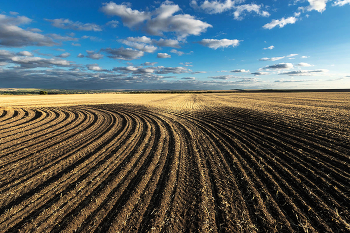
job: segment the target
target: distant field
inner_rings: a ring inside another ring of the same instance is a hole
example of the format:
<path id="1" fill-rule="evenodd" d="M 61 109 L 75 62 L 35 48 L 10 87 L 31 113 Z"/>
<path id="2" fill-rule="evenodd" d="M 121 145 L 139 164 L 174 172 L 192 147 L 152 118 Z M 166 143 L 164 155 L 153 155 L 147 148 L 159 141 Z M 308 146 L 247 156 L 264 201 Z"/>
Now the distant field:
<path id="1" fill-rule="evenodd" d="M 305 92 L 301 93 L 275 93 L 139 94 L 107 94 L 0 96 L 0 232 L 231 232 L 350 232 L 350 93 Z"/>

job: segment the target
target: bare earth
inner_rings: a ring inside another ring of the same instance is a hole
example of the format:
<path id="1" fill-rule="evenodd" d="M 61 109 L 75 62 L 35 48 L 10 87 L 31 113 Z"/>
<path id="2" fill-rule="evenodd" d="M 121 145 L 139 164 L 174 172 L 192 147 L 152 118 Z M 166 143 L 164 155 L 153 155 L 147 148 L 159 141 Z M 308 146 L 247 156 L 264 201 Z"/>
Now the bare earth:
<path id="1" fill-rule="evenodd" d="M 23 96 L 0 96 L 0 232 L 270 232 L 350 232 L 350 93 L 311 93 L 158 94 L 110 94 Z"/>

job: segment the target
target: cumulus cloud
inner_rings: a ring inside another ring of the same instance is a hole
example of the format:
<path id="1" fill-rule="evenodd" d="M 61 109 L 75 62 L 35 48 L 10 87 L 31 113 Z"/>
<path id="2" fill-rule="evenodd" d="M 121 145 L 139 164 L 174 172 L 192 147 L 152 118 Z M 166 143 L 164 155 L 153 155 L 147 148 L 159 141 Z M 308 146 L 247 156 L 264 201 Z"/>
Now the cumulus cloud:
<path id="1" fill-rule="evenodd" d="M 144 52 L 151 53 L 152 53 L 158 49 L 158 48 L 152 45 L 144 44 L 146 43 L 135 42 L 127 40 L 118 40 L 119 42 L 129 46 L 133 48 L 137 49 Z"/>
<path id="2" fill-rule="evenodd" d="M 51 25 L 55 27 L 63 29 L 67 29 L 83 31 L 102 31 L 102 29 L 99 25 L 91 23 L 84 23 L 86 24 L 76 21 L 78 22 L 74 22 L 68 19 L 64 19 L 63 18 L 59 19 L 45 19 L 46 21 L 51 22 Z"/>
<path id="3" fill-rule="evenodd" d="M 70 53 L 66 52 L 66 53 L 61 54 L 56 57 L 66 58 L 70 56 Z"/>
<path id="4" fill-rule="evenodd" d="M 287 57 L 293 57 L 299 55 L 297 54 L 291 54 L 289 55 L 285 56 Z"/>
<path id="5" fill-rule="evenodd" d="M 17 64 L 21 66 L 17 68 L 34 68 L 43 67 L 62 66 L 70 66 L 70 65 L 69 61 L 61 59 L 57 59 L 53 58 L 51 59 L 47 59 L 39 57 L 27 57 L 19 56 L 15 56 L 11 58 L 11 62 Z"/>
<path id="6" fill-rule="evenodd" d="M 303 10 L 310 11 L 315 10 L 319 12 L 324 12 L 322 11 L 326 10 L 326 3 L 330 0 L 308 0 L 308 1 L 310 5 L 306 7 L 299 7 L 299 10 Z"/>
<path id="7" fill-rule="evenodd" d="M 280 26 L 278 27 L 283 28 L 285 25 L 290 24 L 294 24 L 298 19 L 295 17 L 291 17 L 285 18 L 283 17 L 282 19 L 278 20 L 273 20 L 269 23 L 266 24 L 262 27 L 265 29 L 272 29 L 277 26 Z"/>
<path id="8" fill-rule="evenodd" d="M 173 49 L 169 52 L 177 54 L 178 56 L 182 56 L 184 53 L 184 52 L 176 50 L 177 49 Z"/>
<path id="9" fill-rule="evenodd" d="M 198 4 L 196 0 L 192 0 L 190 4 L 194 9 L 200 9 L 210 14 L 216 14 L 231 10 L 233 10 L 233 14 L 235 19 L 238 20 L 242 20 L 245 13 L 246 12 L 254 12 L 259 15 L 262 16 L 267 17 L 271 15 L 266 11 L 261 10 L 261 9 L 263 5 L 259 5 L 251 3 L 252 4 L 236 5 L 237 4 L 244 2 L 244 0 L 227 0 L 223 2 L 216 1 L 216 0 L 212 1 L 206 0 L 200 4 Z"/>
<path id="10" fill-rule="evenodd" d="M 11 17 L 5 16 L 7 15 L 0 14 L 0 45 L 10 47 L 36 46 L 53 46 L 58 44 L 53 41 L 53 39 L 47 36 L 28 30 L 24 30 L 17 25 L 27 24 L 31 22 L 32 20 L 24 16 Z"/>
<path id="11" fill-rule="evenodd" d="M 268 58 L 262 58 L 258 60 L 260 61 L 275 61 L 280 60 L 286 57 L 284 56 L 280 57 L 276 57 Z"/>
<path id="12" fill-rule="evenodd" d="M 86 65 L 88 69 L 88 70 L 95 71 L 106 71 L 106 70 L 101 68 L 98 64 L 89 64 L 87 65 Z"/>
<path id="13" fill-rule="evenodd" d="M 243 18 L 244 12 L 254 12 L 259 15 L 264 17 L 268 17 L 271 15 L 266 11 L 262 11 L 261 9 L 261 5 L 253 4 L 243 4 L 245 5 L 240 5 L 235 7 L 234 16 L 235 19 L 238 20 L 242 20 Z"/>
<path id="14" fill-rule="evenodd" d="M 192 71 L 184 67 L 162 67 L 158 66 L 157 69 L 158 70 L 154 73 L 161 74 L 168 74 L 172 73 L 173 74 L 190 73 Z"/>
<path id="15" fill-rule="evenodd" d="M 343 6 L 347 4 L 350 4 L 350 0 L 338 0 L 334 2 L 333 5 L 334 6 Z"/>
<path id="16" fill-rule="evenodd" d="M 99 53 L 96 53 L 93 51 L 86 50 L 86 51 L 88 54 L 86 57 L 93 59 L 98 60 L 104 57 L 104 55 Z"/>
<path id="17" fill-rule="evenodd" d="M 254 73 L 250 73 L 256 76 L 264 75 L 268 75 L 270 73 L 266 72 L 252 72 Z"/>
<path id="18" fill-rule="evenodd" d="M 264 67 L 263 69 L 289 69 L 293 68 L 293 64 L 291 63 L 278 63 L 280 64 L 276 64 Z"/>
<path id="19" fill-rule="evenodd" d="M 104 3 L 102 8 L 101 9 L 105 14 L 113 16 L 118 16 L 122 18 L 122 21 L 124 25 L 130 28 L 149 19 L 150 19 L 151 15 L 149 12 L 140 11 L 136 10 L 132 10 L 127 4 L 117 4 L 113 2 L 108 2 L 110 3 Z"/>
<path id="20" fill-rule="evenodd" d="M 125 40 L 127 40 L 131 42 L 147 43 L 151 43 L 152 42 L 151 38 L 144 36 L 140 37 L 129 37 Z"/>
<path id="21" fill-rule="evenodd" d="M 174 14 L 181 10 L 179 6 L 169 1 L 164 1 L 160 7 L 151 12 L 141 11 L 131 9 L 128 4 L 117 4 L 113 2 L 105 3 L 101 9 L 106 15 L 120 16 L 124 25 L 130 28 L 140 28 L 148 33 L 148 34 L 162 36 L 164 32 L 172 32 L 176 34 L 179 39 L 183 39 L 190 35 L 198 35 L 205 31 L 208 28 L 213 26 L 207 23 L 197 19 L 195 17 L 188 14 Z"/>
<path id="22" fill-rule="evenodd" d="M 239 73 L 246 73 L 251 72 L 249 70 L 241 69 L 235 69 L 237 70 L 233 70 L 230 72 Z"/>
<path id="23" fill-rule="evenodd" d="M 237 78 L 237 77 L 230 75 L 224 75 L 220 76 L 212 76 L 207 78 L 214 79 L 227 80 L 233 78 Z"/>
<path id="24" fill-rule="evenodd" d="M 157 56 L 159 58 L 171 58 L 171 55 L 170 55 L 166 53 L 158 53 Z"/>
<path id="25" fill-rule="evenodd" d="M 76 56 L 79 58 L 81 58 L 86 57 L 81 53 L 80 53 Z"/>
<path id="26" fill-rule="evenodd" d="M 193 77 L 183 77 L 180 79 L 189 80 L 195 80 L 197 78 Z"/>
<path id="27" fill-rule="evenodd" d="M 220 39 L 222 40 L 216 39 L 203 39 L 199 42 L 198 43 L 202 45 L 213 49 L 224 48 L 231 46 L 234 47 L 238 46 L 240 41 L 236 39 L 232 40 L 226 39 Z"/>
<path id="28" fill-rule="evenodd" d="M 143 56 L 145 52 L 136 50 L 130 48 L 126 48 L 120 47 L 122 48 L 114 49 L 110 48 L 102 49 L 100 50 L 105 52 L 110 55 L 108 57 L 110 58 L 122 60 L 132 60 L 137 59 Z"/>
<path id="29" fill-rule="evenodd" d="M 167 47 L 180 48 L 179 42 L 178 40 L 168 39 L 160 39 L 157 41 L 158 40 L 153 40 L 153 42 L 157 45 L 161 47 Z"/>
<path id="30" fill-rule="evenodd" d="M 190 4 L 193 8 L 197 9 L 201 9 L 205 11 L 210 14 L 222 13 L 231 9 L 234 7 L 236 2 L 241 2 L 243 1 L 227 0 L 223 2 L 214 1 L 210 1 L 206 0 L 201 4 L 199 6 L 196 0 L 192 0 Z"/>
<path id="31" fill-rule="evenodd" d="M 269 49 L 270 50 L 274 49 L 274 46 L 272 45 L 266 48 L 263 49 L 265 50 Z"/>
<path id="32" fill-rule="evenodd" d="M 305 59 L 309 57 L 307 56 L 301 56 L 301 58 Z"/>
<path id="33" fill-rule="evenodd" d="M 327 72 L 329 71 L 325 69 L 322 69 L 318 70 L 302 70 L 292 71 L 288 72 L 280 73 L 280 75 L 299 76 L 310 76 L 314 75 L 318 73 L 322 73 Z"/>
<path id="34" fill-rule="evenodd" d="M 146 62 L 140 65 L 149 66 L 155 66 L 153 65 L 157 64 L 157 62 Z"/>
<path id="35" fill-rule="evenodd" d="M 297 66 L 306 67 L 308 67 L 313 66 L 307 63 L 301 62 L 302 63 L 298 63 Z"/>
<path id="36" fill-rule="evenodd" d="M 32 57 L 33 55 L 31 52 L 27 51 L 20 51 L 22 52 L 18 52 L 17 55 L 20 56 L 27 56 Z"/>

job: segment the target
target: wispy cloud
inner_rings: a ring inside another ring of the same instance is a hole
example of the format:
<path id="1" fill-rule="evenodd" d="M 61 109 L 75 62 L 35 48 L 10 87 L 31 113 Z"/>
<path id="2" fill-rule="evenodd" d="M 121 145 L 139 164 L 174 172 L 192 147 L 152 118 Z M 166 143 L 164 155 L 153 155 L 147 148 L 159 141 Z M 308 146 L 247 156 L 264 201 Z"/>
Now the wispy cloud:
<path id="1" fill-rule="evenodd" d="M 213 49 L 224 48 L 231 47 L 229 46 L 235 47 L 239 45 L 240 41 L 236 39 L 232 40 L 228 39 L 203 39 L 199 42 L 198 43 L 202 45 Z"/>

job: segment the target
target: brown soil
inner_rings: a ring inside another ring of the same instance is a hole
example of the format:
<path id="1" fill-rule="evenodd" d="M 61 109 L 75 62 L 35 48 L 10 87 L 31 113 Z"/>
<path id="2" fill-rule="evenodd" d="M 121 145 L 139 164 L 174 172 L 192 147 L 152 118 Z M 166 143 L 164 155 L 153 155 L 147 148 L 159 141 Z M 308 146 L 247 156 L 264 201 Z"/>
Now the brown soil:
<path id="1" fill-rule="evenodd" d="M 60 104 L 49 103 L 39 106 L 36 102 L 14 102 L 0 108 L 0 232 L 265 232 L 350 232 L 350 93 L 326 93 L 248 94 L 189 94 L 137 95 L 116 103 L 114 95 L 105 102 L 90 100 L 89 105 L 82 105 L 81 101 L 62 97 Z"/>

